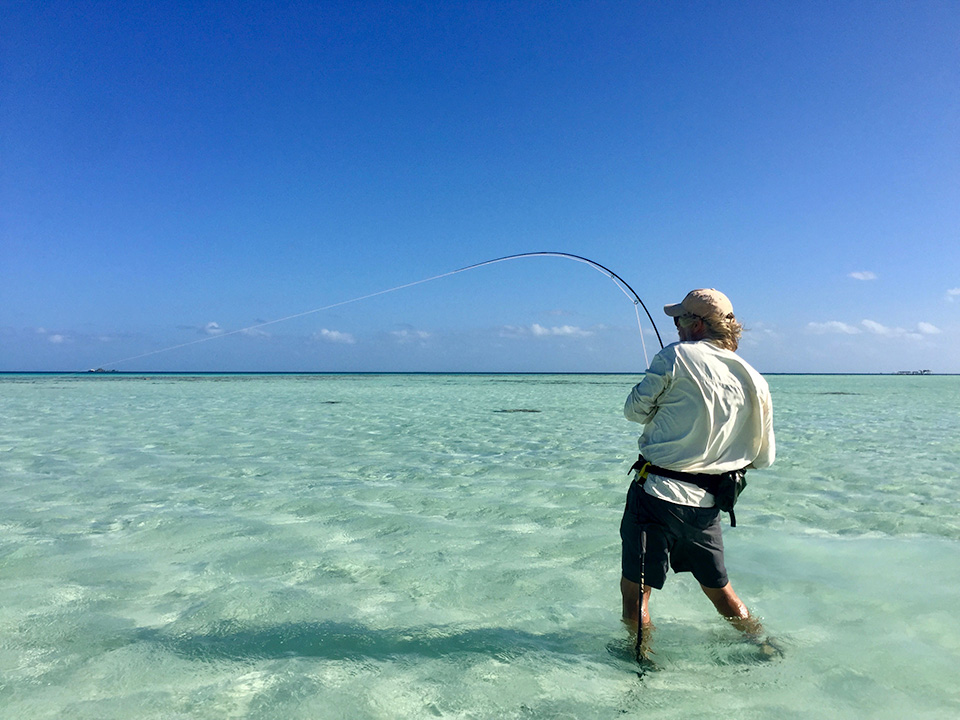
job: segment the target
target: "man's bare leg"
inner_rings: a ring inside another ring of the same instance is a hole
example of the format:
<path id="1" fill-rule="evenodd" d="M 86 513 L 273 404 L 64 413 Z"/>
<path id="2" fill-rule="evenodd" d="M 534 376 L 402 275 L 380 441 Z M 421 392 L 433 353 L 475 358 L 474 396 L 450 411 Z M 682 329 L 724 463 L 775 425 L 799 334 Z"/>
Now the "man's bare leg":
<path id="1" fill-rule="evenodd" d="M 701 585 L 702 590 L 712 602 L 720 614 L 724 617 L 750 641 L 757 645 L 762 655 L 766 658 L 773 658 L 782 656 L 783 652 L 777 644 L 769 638 L 763 638 L 764 630 L 759 620 L 751 616 L 748 609 L 733 590 L 732 586 L 729 582 L 724 588 L 709 588 Z"/>
<path id="2" fill-rule="evenodd" d="M 644 586 L 642 597 L 640 590 L 640 585 L 621 577 L 621 590 L 623 609 L 622 621 L 630 629 L 632 636 L 637 634 L 642 617 L 642 627 L 644 631 L 641 638 L 640 656 L 646 658 L 648 654 L 653 626 L 650 621 L 649 610 L 649 601 L 652 590 L 651 586 Z"/>
<path id="3" fill-rule="evenodd" d="M 711 588 L 701 585 L 701 589 L 712 602 L 719 613 L 729 621 L 732 625 L 745 634 L 751 636 L 759 636 L 763 631 L 761 623 L 750 615 L 749 610 L 733 590 L 732 586 L 729 582 L 722 588 Z"/>
<path id="4" fill-rule="evenodd" d="M 649 610 L 649 600 L 652 589 L 650 586 L 644 586 L 644 591 L 642 597 L 642 611 L 641 607 L 641 600 L 640 585 L 622 577 L 620 585 L 623 608 L 623 620 L 632 630 L 636 630 L 641 619 L 644 627 L 650 625 Z"/>

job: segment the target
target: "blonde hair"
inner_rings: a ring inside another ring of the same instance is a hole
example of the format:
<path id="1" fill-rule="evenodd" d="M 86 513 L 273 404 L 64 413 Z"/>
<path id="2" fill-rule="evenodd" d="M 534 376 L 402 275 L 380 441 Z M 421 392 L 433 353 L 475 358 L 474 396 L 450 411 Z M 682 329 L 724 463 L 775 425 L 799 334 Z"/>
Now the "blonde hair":
<path id="1" fill-rule="evenodd" d="M 727 350 L 736 351 L 742 334 L 743 328 L 742 324 L 736 321 L 735 316 L 731 313 L 727 315 L 717 312 L 704 316 L 689 314 L 682 315 L 678 319 L 686 328 L 693 324 L 694 320 L 699 319 L 704 323 L 704 338 Z"/>

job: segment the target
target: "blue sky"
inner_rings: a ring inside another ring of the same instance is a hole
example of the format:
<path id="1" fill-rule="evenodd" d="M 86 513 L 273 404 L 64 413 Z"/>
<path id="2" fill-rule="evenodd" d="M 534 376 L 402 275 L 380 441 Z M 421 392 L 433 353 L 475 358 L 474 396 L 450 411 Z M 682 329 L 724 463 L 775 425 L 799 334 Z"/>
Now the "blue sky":
<path id="1" fill-rule="evenodd" d="M 120 370 L 437 371 L 641 371 L 645 365 L 634 308 L 609 279 L 583 264 L 559 258 L 524 259 L 493 265 L 261 327 L 252 326 L 386 290 L 503 255 L 548 250 L 587 256 L 619 273 L 650 306 L 666 342 L 676 337 L 660 308 L 699 286 L 726 291 L 747 327 L 740 352 L 763 372 L 891 372 L 907 368 L 960 373 L 960 5 L 920 2 L 556 2 L 358 3 L 2 2 L 0 27 L 0 370 L 76 370 L 104 366 Z M 644 339 L 649 355 L 659 347 L 646 321 Z"/>

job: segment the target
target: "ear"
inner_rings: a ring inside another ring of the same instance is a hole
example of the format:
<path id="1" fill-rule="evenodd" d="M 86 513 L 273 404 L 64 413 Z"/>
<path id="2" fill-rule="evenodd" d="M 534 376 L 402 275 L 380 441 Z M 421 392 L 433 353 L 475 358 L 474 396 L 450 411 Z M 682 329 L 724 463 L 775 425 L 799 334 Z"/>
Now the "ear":
<path id="1" fill-rule="evenodd" d="M 706 334 L 706 326 L 703 320 L 698 317 L 690 328 L 690 332 L 693 337 L 698 340 L 704 338 Z"/>

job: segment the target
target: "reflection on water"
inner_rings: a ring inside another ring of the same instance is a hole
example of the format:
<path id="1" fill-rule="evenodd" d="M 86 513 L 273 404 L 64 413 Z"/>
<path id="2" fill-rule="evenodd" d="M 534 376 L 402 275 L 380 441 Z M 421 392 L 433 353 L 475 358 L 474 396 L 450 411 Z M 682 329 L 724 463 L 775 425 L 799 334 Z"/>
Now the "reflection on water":
<path id="1" fill-rule="evenodd" d="M 582 655 L 591 638 L 573 633 L 556 633 L 536 634 L 505 627 L 458 629 L 439 627 L 381 630 L 359 624 L 326 621 L 293 623 L 247 628 L 225 623 L 202 633 L 172 632 L 143 628 L 135 633 L 138 641 L 149 642 L 188 658 L 203 660 L 216 659 L 247 660 L 299 657 L 329 660 L 383 660 L 400 657 L 434 659 L 473 654 L 507 661 L 522 654 L 540 652 L 574 661 Z"/>

